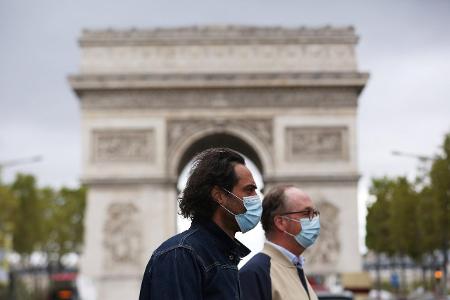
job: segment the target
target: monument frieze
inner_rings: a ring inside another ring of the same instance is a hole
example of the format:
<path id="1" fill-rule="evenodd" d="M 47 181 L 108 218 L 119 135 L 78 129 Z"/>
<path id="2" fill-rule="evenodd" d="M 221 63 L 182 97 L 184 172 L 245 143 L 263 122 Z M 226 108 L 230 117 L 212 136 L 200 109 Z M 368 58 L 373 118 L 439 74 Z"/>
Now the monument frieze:
<path id="1" fill-rule="evenodd" d="M 155 135 L 153 129 L 132 129 L 120 130 L 107 129 L 103 130 L 94 130 L 92 133 L 92 162 L 112 162 L 135 161 L 154 161 L 154 153 Z"/>
<path id="2" fill-rule="evenodd" d="M 319 89 L 309 88 L 279 88 L 275 89 L 263 88 L 206 89 L 165 89 L 143 90 L 114 90 L 92 91 L 86 94 L 81 101 L 83 109 L 102 109 L 106 110 L 132 108 L 136 109 L 143 108 L 200 108 L 204 109 L 215 108 L 241 108 L 245 107 L 266 108 L 292 108 L 296 107 L 329 108 L 352 108 L 357 106 L 357 93 L 354 89 L 348 88 L 323 88 Z"/>
<path id="3" fill-rule="evenodd" d="M 329 27 L 307 28 L 254 27 L 248 26 L 216 26 L 178 28 L 158 28 L 146 30 L 86 30 L 80 38 L 83 60 L 81 66 L 82 73 L 131 73 L 140 74 L 150 71 L 154 73 L 183 72 L 188 74 L 211 71 L 221 73 L 228 71 L 240 73 L 245 72 L 282 71 L 352 71 L 356 70 L 356 60 L 353 45 L 359 40 L 352 27 L 333 28 Z"/>
<path id="4" fill-rule="evenodd" d="M 345 126 L 333 127 L 323 127 L 319 126 L 315 127 L 304 126 L 300 127 L 287 127 L 285 131 L 287 147 L 286 148 L 286 156 L 288 161 L 306 161 L 329 160 L 347 160 L 349 155 L 348 152 L 348 130 Z"/>

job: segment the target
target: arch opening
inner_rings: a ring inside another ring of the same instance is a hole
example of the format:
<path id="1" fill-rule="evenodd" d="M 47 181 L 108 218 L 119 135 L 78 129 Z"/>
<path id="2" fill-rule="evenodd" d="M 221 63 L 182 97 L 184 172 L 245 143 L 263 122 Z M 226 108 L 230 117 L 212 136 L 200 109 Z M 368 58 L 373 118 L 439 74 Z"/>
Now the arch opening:
<path id="1" fill-rule="evenodd" d="M 230 148 L 242 154 L 255 164 L 259 172 L 262 176 L 264 173 L 263 164 L 259 156 L 255 150 L 247 143 L 240 138 L 234 136 L 226 133 L 216 133 L 204 137 L 196 141 L 191 145 L 186 150 L 183 154 L 178 164 L 177 169 L 177 176 L 180 176 L 185 166 L 199 153 L 207 149 L 217 147 L 225 147 Z"/>

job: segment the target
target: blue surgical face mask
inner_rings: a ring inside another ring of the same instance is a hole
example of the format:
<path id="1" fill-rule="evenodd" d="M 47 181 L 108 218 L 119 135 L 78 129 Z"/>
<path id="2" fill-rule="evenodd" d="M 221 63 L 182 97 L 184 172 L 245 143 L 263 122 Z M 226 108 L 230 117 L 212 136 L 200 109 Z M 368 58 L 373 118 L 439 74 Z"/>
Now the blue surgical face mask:
<path id="1" fill-rule="evenodd" d="M 242 233 L 244 233 L 252 229 L 257 225 L 260 220 L 262 213 L 262 205 L 260 197 L 256 195 L 244 197 L 241 199 L 228 190 L 224 189 L 227 192 L 236 198 L 243 202 L 245 209 L 246 207 L 246 212 L 239 214 L 235 214 L 225 207 L 221 205 L 225 210 L 234 216 L 240 229 Z"/>
<path id="2" fill-rule="evenodd" d="M 296 235 L 289 233 L 285 231 L 286 234 L 293 236 L 298 243 L 305 248 L 310 247 L 316 240 L 320 233 L 320 223 L 319 216 L 316 216 L 311 219 L 308 218 L 294 219 L 283 216 L 283 217 L 288 219 L 292 221 L 299 222 L 301 225 L 301 231 Z"/>

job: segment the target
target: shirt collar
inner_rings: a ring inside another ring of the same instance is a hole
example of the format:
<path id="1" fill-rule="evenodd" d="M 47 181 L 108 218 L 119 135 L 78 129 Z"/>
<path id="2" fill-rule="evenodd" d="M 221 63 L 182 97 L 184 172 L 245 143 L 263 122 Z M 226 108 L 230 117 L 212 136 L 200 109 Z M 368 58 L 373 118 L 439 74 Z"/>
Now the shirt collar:
<path id="1" fill-rule="evenodd" d="M 238 240 L 227 235 L 216 223 L 209 219 L 203 218 L 195 218 L 193 221 L 191 226 L 201 226 L 213 235 L 217 242 L 217 246 L 224 252 L 232 252 L 240 258 L 247 256 L 251 252 L 248 248 Z"/>
<path id="2" fill-rule="evenodd" d="M 297 256 L 285 248 L 279 245 L 267 240 L 266 242 L 271 245 L 289 259 L 294 265 L 298 267 L 303 268 L 305 260 L 303 256 L 302 255 L 298 256 Z"/>

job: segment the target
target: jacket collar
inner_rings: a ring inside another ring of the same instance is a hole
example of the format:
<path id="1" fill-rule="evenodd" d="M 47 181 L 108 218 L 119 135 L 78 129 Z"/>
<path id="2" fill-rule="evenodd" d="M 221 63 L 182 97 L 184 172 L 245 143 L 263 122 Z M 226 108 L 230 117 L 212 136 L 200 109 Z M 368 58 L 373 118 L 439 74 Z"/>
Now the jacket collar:
<path id="1" fill-rule="evenodd" d="M 234 238 L 229 237 L 216 223 L 209 219 L 203 218 L 195 218 L 192 223 L 191 228 L 201 227 L 207 231 L 213 236 L 216 241 L 216 244 L 220 250 L 227 254 L 230 252 L 236 255 L 240 258 L 247 256 L 251 252 L 248 248 L 238 240 Z"/>
<path id="2" fill-rule="evenodd" d="M 304 262 L 305 260 L 303 256 L 302 255 L 298 256 L 297 256 L 285 248 L 268 240 L 266 240 L 266 244 L 270 245 L 275 248 L 288 258 L 292 263 L 294 265 L 298 267 L 303 268 Z"/>
<path id="3" fill-rule="evenodd" d="M 296 268 L 296 267 L 289 258 L 285 255 L 275 247 L 274 247 L 272 243 L 270 243 L 264 242 L 264 247 L 262 252 L 270 256 L 273 260 L 282 265 L 289 268 Z"/>

